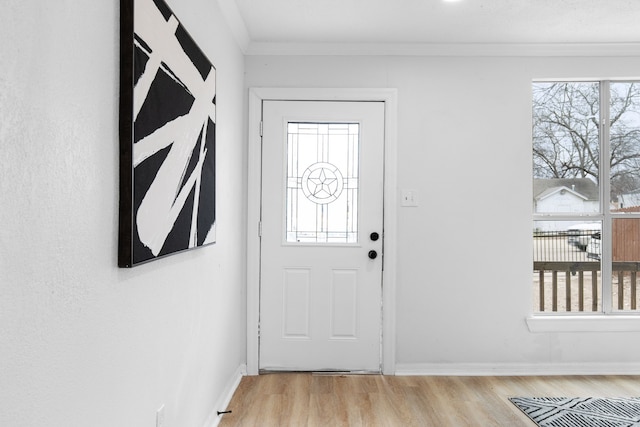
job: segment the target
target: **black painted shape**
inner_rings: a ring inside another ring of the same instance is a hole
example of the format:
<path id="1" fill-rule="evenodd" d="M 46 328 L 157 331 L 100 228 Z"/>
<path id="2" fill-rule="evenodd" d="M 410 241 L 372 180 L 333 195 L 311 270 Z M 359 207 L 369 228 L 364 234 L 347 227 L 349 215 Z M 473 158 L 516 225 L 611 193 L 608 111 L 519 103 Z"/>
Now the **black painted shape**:
<path id="1" fill-rule="evenodd" d="M 134 38 L 137 43 L 140 44 L 140 48 L 144 51 L 148 52 L 149 54 L 153 52 L 153 50 L 139 35 L 135 34 L 134 33 Z"/>
<path id="2" fill-rule="evenodd" d="M 190 177 L 195 169 L 196 166 L 200 158 L 200 152 L 202 133 L 201 129 L 196 145 L 192 151 L 187 167 L 184 172 L 180 185 L 179 190 L 176 195 L 176 199 L 180 192 L 184 187 L 187 181 Z"/>
<path id="3" fill-rule="evenodd" d="M 215 123 L 209 119 L 207 128 L 207 132 L 205 144 L 206 154 L 201 175 L 201 182 L 199 200 L 199 206 L 197 224 L 197 245 L 201 246 L 215 222 L 216 194 L 216 159 L 215 154 L 216 150 L 215 143 Z"/>
<path id="4" fill-rule="evenodd" d="M 196 44 L 182 25 L 179 25 L 176 31 L 176 38 L 182 47 L 185 53 L 199 72 L 204 81 L 213 67 L 211 63 L 202 51 Z"/>
<path id="5" fill-rule="evenodd" d="M 184 250 L 189 248 L 189 242 L 192 220 L 192 215 L 194 206 L 195 192 L 195 188 L 193 188 L 186 200 L 184 205 L 177 218 L 170 233 L 169 233 L 159 254 L 161 256 Z"/>
<path id="6" fill-rule="evenodd" d="M 180 85 L 185 91 L 191 95 L 193 95 L 189 88 L 182 81 L 164 61 L 160 63 L 162 64 L 163 70 L 166 73 Z"/>
<path id="7" fill-rule="evenodd" d="M 141 242 L 137 230 L 137 224 L 136 219 L 138 210 L 140 206 L 159 170 L 171 150 L 171 145 L 153 154 L 137 166 L 134 170 L 133 219 L 133 257 L 134 263 L 142 262 L 150 259 L 154 257 L 150 249 Z"/>
<path id="8" fill-rule="evenodd" d="M 156 5 L 156 6 L 161 13 L 167 22 L 169 19 L 173 14 L 170 8 L 169 7 L 164 1 L 160 0 L 153 0 Z"/>
<path id="9" fill-rule="evenodd" d="M 133 229 L 133 233 L 134 233 L 132 245 L 133 245 L 133 264 L 137 264 L 143 262 L 148 261 L 155 258 L 153 254 L 150 249 L 141 242 L 138 236 L 137 231 L 137 226 L 135 222 L 135 218 L 134 216 Z"/>
<path id="10" fill-rule="evenodd" d="M 185 91 L 184 87 L 179 84 L 173 79 L 161 68 L 158 72 L 145 100 L 134 124 L 134 142 L 139 141 L 167 123 L 181 116 L 188 114 L 194 101 L 193 96 Z"/>
<path id="11" fill-rule="evenodd" d="M 134 87 L 144 72 L 147 63 L 149 59 L 149 57 L 145 51 L 136 46 L 134 49 L 134 57 L 135 55 L 134 62 Z"/>

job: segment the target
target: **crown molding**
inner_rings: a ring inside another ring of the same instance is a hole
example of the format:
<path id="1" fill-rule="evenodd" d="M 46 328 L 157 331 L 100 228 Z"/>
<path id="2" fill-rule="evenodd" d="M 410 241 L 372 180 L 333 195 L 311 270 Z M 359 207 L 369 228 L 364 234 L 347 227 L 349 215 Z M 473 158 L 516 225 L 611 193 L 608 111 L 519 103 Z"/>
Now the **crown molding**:
<path id="1" fill-rule="evenodd" d="M 243 53 L 246 53 L 251 42 L 249 32 L 237 6 L 235 0 L 217 0 L 220 9 L 224 19 L 227 23 L 236 42 Z"/>
<path id="2" fill-rule="evenodd" d="M 234 0 L 217 0 L 221 12 L 242 52 L 246 55 L 272 55 L 295 56 L 305 55 L 318 56 L 422 56 L 445 57 L 541 57 L 545 56 L 558 57 L 640 57 L 640 42 L 608 43 L 318 43 L 284 42 L 261 42 L 252 40 L 244 20 Z"/>
<path id="3" fill-rule="evenodd" d="M 245 55 L 293 55 L 348 56 L 416 56 L 461 57 L 477 56 L 520 57 L 538 57 L 542 56 L 565 57 L 597 56 L 608 57 L 615 57 L 640 56 L 640 42 L 624 43 L 291 43 L 283 42 L 275 43 L 250 41 L 244 51 Z"/>

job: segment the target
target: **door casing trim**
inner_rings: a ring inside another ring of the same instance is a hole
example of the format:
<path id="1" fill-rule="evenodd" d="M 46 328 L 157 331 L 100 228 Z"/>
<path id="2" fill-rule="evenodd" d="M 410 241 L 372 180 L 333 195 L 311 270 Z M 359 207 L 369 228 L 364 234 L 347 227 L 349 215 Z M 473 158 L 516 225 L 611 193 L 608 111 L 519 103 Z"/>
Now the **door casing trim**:
<path id="1" fill-rule="evenodd" d="M 385 103 L 384 202 L 384 250 L 382 304 L 382 374 L 395 375 L 396 337 L 396 298 L 397 208 L 398 204 L 397 189 L 397 89 L 393 88 L 249 88 L 248 134 L 247 217 L 247 270 L 246 285 L 247 299 L 246 303 L 247 321 L 247 375 L 259 375 L 259 332 L 260 248 L 259 225 L 261 214 L 261 136 L 262 100 L 354 101 L 381 101 Z"/>

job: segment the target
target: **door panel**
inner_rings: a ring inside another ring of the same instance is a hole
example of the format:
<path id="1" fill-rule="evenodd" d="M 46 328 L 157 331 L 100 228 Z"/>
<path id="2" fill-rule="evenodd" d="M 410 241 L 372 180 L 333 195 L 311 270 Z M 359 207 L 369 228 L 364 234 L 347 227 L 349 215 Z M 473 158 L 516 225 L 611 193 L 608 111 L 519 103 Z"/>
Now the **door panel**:
<path id="1" fill-rule="evenodd" d="M 355 370 L 380 371 L 380 350 L 382 263 L 383 239 L 374 240 L 369 237 L 374 231 L 382 236 L 383 210 L 384 102 L 263 101 L 262 216 L 260 316 L 260 368 L 271 370 Z M 372 259 L 367 255 L 374 250 L 381 255 Z"/>
<path id="2" fill-rule="evenodd" d="M 334 270 L 331 283 L 331 339 L 357 339 L 357 322 L 358 300 L 358 270 Z"/>
<path id="3" fill-rule="evenodd" d="M 284 268 L 284 283 L 282 307 L 283 313 L 283 338 L 287 339 L 300 338 L 310 339 L 309 328 L 310 310 L 310 269 L 296 269 Z"/>

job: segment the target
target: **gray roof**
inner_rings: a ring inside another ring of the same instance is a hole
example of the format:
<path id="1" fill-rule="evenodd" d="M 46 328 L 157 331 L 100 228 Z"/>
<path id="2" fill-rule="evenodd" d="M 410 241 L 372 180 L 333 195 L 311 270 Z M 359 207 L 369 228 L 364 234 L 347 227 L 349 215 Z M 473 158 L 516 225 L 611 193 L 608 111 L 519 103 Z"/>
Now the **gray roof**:
<path id="1" fill-rule="evenodd" d="M 536 200 L 545 195 L 555 190 L 563 187 L 574 191 L 584 196 L 587 200 L 591 200 L 595 201 L 599 200 L 599 190 L 595 182 L 588 178 L 557 178 L 553 179 L 533 179 L 533 195 Z"/>

